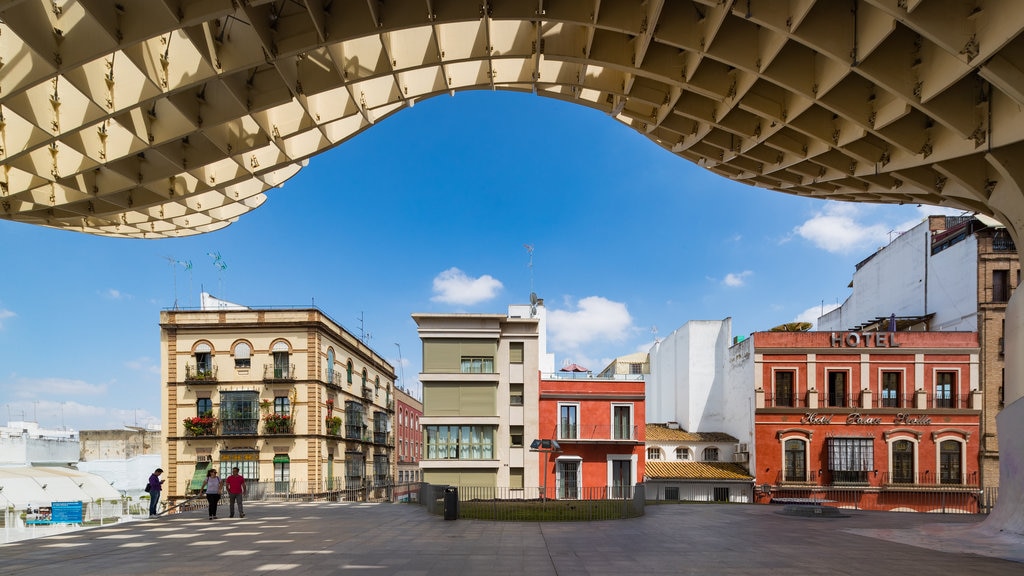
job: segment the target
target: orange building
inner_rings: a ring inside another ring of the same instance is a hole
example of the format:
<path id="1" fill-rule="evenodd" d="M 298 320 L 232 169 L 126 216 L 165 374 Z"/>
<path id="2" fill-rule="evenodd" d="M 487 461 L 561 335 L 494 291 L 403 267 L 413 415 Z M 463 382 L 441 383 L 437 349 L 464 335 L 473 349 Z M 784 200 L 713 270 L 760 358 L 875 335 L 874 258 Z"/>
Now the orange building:
<path id="1" fill-rule="evenodd" d="M 867 509 L 928 511 L 951 508 L 977 512 L 981 395 L 979 388 L 979 347 L 976 333 L 954 332 L 763 332 L 752 334 L 755 389 L 755 456 L 753 469 L 758 487 L 758 501 L 767 502 L 810 497 L 836 501 L 839 506 Z"/>
<path id="2" fill-rule="evenodd" d="M 560 499 L 626 497 L 632 495 L 632 487 L 644 479 L 645 397 L 643 375 L 613 375 L 597 378 L 588 373 L 562 372 L 540 376 L 538 405 L 540 440 L 556 439 L 561 451 L 543 451 L 538 454 L 541 472 L 540 485 L 546 497 Z"/>

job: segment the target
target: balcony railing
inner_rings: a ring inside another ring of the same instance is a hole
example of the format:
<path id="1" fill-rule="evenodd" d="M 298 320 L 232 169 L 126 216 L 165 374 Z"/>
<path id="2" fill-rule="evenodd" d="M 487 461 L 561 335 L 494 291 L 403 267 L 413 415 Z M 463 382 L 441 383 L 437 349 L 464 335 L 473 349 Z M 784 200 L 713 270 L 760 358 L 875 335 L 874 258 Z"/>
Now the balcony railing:
<path id="1" fill-rule="evenodd" d="M 284 414 L 278 414 L 269 414 L 264 417 L 264 432 L 267 434 L 291 434 L 293 431 L 293 420 L 290 415 Z"/>
<path id="2" fill-rule="evenodd" d="M 608 442 L 621 441 L 638 441 L 638 433 L 639 427 L 635 425 L 578 425 L 562 425 L 556 428 L 552 433 L 560 441 L 604 441 Z"/>
<path id="3" fill-rule="evenodd" d="M 882 485 L 889 489 L 907 489 L 911 488 L 928 489 L 959 487 L 970 489 L 975 489 L 979 488 L 978 472 L 974 471 L 964 475 L 943 478 L 942 474 L 937 475 L 929 470 L 919 473 L 897 475 L 890 472 L 882 472 L 881 477 Z"/>
<path id="4" fill-rule="evenodd" d="M 217 419 L 211 416 L 189 417 L 183 420 L 187 436 L 199 437 L 200 436 L 213 436 L 217 435 L 217 430 L 219 422 Z"/>
<path id="5" fill-rule="evenodd" d="M 214 382 L 217 380 L 217 366 L 202 366 L 198 367 L 191 364 L 186 364 L 185 369 L 185 382 L 201 382 L 203 381 Z"/>
<path id="6" fill-rule="evenodd" d="M 802 398 L 796 395 L 774 395 L 766 394 L 765 401 L 765 405 L 769 407 L 804 408 L 807 404 L 804 398 Z"/>
<path id="7" fill-rule="evenodd" d="M 295 380 L 295 365 L 293 364 L 282 365 L 264 364 L 264 369 L 263 380 Z"/>
<path id="8" fill-rule="evenodd" d="M 362 440 L 362 425 L 345 425 L 345 439 Z"/>
<path id="9" fill-rule="evenodd" d="M 927 406 L 933 408 L 964 409 L 968 408 L 969 395 L 960 395 L 951 393 L 947 394 L 939 394 L 937 395 L 928 393 L 927 398 Z"/>

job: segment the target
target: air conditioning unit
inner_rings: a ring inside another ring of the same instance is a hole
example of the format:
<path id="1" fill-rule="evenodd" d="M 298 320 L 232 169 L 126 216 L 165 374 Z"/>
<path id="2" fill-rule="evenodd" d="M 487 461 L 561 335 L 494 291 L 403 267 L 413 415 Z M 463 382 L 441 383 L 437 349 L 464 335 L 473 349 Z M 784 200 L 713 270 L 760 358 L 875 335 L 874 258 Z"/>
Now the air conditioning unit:
<path id="1" fill-rule="evenodd" d="M 747 453 L 749 452 L 747 443 L 737 443 L 734 447 L 734 453 Z"/>
<path id="2" fill-rule="evenodd" d="M 749 454 L 745 452 L 737 452 L 733 454 L 733 462 L 747 462 L 748 460 Z"/>

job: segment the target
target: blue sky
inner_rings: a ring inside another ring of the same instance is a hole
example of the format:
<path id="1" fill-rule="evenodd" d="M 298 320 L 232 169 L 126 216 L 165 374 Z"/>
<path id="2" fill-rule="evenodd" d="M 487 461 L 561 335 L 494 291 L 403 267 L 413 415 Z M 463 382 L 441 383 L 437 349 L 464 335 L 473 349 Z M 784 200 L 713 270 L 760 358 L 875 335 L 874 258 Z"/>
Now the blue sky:
<path id="1" fill-rule="evenodd" d="M 814 316 L 843 300 L 856 263 L 937 208 L 824 202 L 733 183 L 674 156 L 601 112 L 523 93 L 465 92 L 417 103 L 317 158 L 280 189 L 270 190 L 266 204 L 219 232 L 176 240 L 116 240 L 0 221 L 5 258 L 0 299 L 0 420 L 37 420 L 42 426 L 93 429 L 159 423 L 159 311 L 172 305 L 197 306 L 200 289 L 244 306 L 317 306 L 391 361 L 408 389 L 417 390 L 421 348 L 410 313 L 419 312 L 505 312 L 509 303 L 527 303 L 531 289 L 530 255 L 524 245 L 533 245 L 533 288 L 549 310 L 549 345 L 559 366 L 572 361 L 598 371 L 614 356 L 648 349 L 656 334 L 664 337 L 689 320 L 732 317 L 735 336 Z M 219 254 L 226 269 L 219 270 L 210 254 Z M 191 261 L 191 272 L 172 261 Z"/>

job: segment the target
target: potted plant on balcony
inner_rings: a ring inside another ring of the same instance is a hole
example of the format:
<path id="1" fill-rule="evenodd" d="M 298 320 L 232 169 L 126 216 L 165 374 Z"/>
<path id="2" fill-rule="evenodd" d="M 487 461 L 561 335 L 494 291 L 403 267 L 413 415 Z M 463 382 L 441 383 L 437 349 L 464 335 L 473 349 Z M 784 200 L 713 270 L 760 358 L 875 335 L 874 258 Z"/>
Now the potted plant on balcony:
<path id="1" fill-rule="evenodd" d="M 292 432 L 292 422 L 289 415 L 273 413 L 264 416 L 265 428 L 265 433 L 270 434 L 287 434 Z"/>
<path id="2" fill-rule="evenodd" d="M 185 418 L 183 422 L 188 436 L 208 436 L 215 435 L 218 423 L 218 419 L 214 417 L 211 412 L 207 412 L 202 415 L 194 417 Z"/>
<path id="3" fill-rule="evenodd" d="M 339 416 L 328 416 L 325 420 L 325 424 L 327 431 L 328 435 L 340 435 L 341 425 L 342 427 L 342 418 Z"/>

